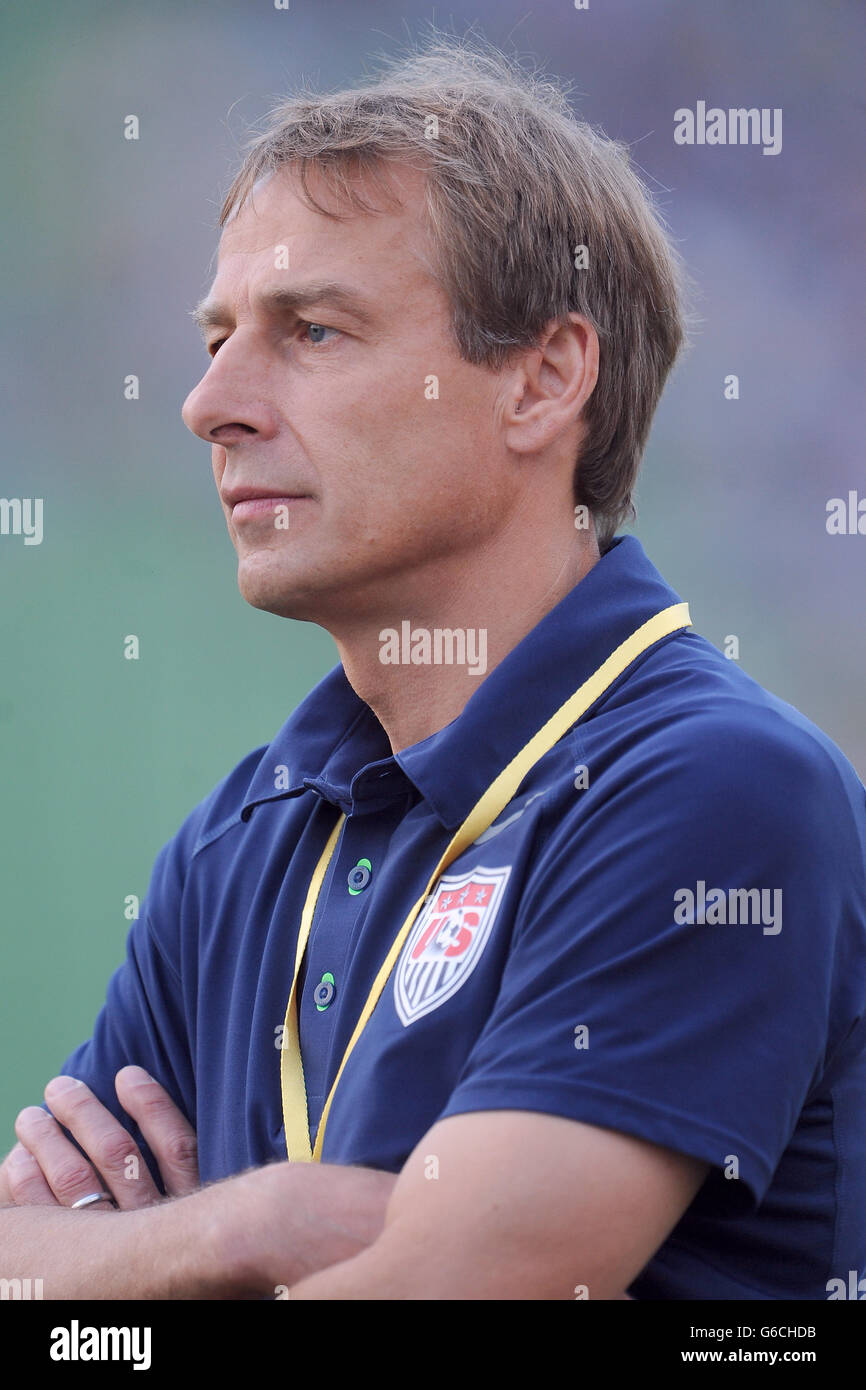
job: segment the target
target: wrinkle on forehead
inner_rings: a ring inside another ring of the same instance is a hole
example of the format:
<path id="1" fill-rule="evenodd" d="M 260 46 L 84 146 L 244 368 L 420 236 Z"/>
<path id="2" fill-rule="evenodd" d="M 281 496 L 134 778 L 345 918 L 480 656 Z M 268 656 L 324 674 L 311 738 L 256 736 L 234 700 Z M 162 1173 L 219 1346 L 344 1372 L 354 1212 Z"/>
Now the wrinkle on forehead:
<path id="1" fill-rule="evenodd" d="M 257 180 L 243 205 L 235 209 L 225 225 L 216 253 L 218 269 L 227 255 L 261 255 L 272 252 L 274 243 L 266 237 L 259 246 L 245 247 L 236 243 L 248 233 L 255 237 L 254 220 L 265 219 L 273 215 L 272 207 L 260 212 L 253 201 L 256 192 L 268 192 L 278 200 L 283 189 L 294 196 L 305 213 L 337 228 L 349 221 L 377 217 L 390 217 L 394 224 L 391 234 L 380 243 L 380 252 L 385 255 L 397 245 L 420 268 L 426 278 L 443 288 L 425 214 L 426 171 L 408 163 L 392 162 L 380 177 L 386 179 L 392 207 L 380 207 L 369 213 L 342 203 L 346 210 L 335 217 L 320 211 L 304 198 L 297 165 L 288 164 L 267 172 Z M 296 232 L 286 232 L 280 240 L 290 242 Z M 281 175 L 280 187 L 273 188 L 275 175 Z M 362 181 L 368 170 L 360 170 L 358 177 Z M 244 226 L 237 226 L 239 216 L 244 219 Z M 326 183 L 332 202 L 334 193 Z M 314 165 L 311 171 L 315 179 L 316 170 Z"/>

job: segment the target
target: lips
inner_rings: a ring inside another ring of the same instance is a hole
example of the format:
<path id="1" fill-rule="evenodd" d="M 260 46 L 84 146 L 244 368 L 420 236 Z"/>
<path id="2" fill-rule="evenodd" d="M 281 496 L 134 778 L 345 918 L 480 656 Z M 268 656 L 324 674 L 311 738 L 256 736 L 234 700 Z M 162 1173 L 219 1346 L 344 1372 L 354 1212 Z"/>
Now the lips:
<path id="1" fill-rule="evenodd" d="M 263 501 L 277 503 L 293 500 L 297 500 L 306 495 L 285 492 L 276 488 L 272 490 L 257 488 L 238 487 L 220 491 L 220 495 L 224 505 L 232 508 L 242 502 Z"/>
<path id="2" fill-rule="evenodd" d="M 256 489 L 235 489 L 221 494 L 226 501 L 232 528 L 239 528 L 247 526 L 269 526 L 281 530 L 287 529 L 290 515 L 295 516 L 303 509 L 302 503 L 313 500 L 307 494 L 275 494 Z"/>

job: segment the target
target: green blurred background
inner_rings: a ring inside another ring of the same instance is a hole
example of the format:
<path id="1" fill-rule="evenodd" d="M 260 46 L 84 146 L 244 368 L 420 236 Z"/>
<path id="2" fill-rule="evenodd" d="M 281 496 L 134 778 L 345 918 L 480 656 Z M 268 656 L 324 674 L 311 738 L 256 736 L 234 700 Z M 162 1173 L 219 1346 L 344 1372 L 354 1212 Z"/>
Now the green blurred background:
<path id="1" fill-rule="evenodd" d="M 124 955 L 126 894 L 144 896 L 154 856 L 189 811 L 246 752 L 268 740 L 337 655 L 327 634 L 250 609 L 237 594 L 234 557 L 213 485 L 207 447 L 184 430 L 179 407 L 206 364 L 187 312 L 211 281 L 217 208 L 248 124 L 304 76 L 327 88 L 354 79 L 374 52 L 393 48 L 434 12 L 421 4 L 293 2 L 288 13 L 235 0 L 40 6 L 12 0 L 0 15 L 0 127 L 4 131 L 2 324 L 5 394 L 0 496 L 44 498 L 44 543 L 0 536 L 0 927 L 2 931 L 0 1151 L 13 1143 L 12 1121 L 90 1030 L 109 975 Z M 579 14 L 565 2 L 534 16 L 512 0 L 449 6 L 447 25 L 462 33 L 473 21 L 489 40 L 534 57 L 575 83 L 576 109 L 631 147 L 656 192 L 700 290 L 694 346 L 671 381 L 656 420 L 639 492 L 639 536 L 660 570 L 690 603 L 696 627 L 718 645 L 736 633 L 743 668 L 818 722 L 866 774 L 864 591 L 866 537 L 826 535 L 826 499 L 866 485 L 862 456 L 862 327 L 854 289 L 863 282 L 861 147 L 863 8 L 795 0 L 717 5 L 714 0 L 614 0 Z M 784 150 L 674 148 L 673 110 L 696 102 L 784 108 Z M 723 399 L 725 373 L 740 374 L 741 400 Z M 140 375 L 141 400 L 123 400 L 125 374 Z M 132 632 L 141 639 L 140 661 L 124 660 L 123 641 Z M 123 140 L 123 118 L 139 115 L 141 140 Z"/>

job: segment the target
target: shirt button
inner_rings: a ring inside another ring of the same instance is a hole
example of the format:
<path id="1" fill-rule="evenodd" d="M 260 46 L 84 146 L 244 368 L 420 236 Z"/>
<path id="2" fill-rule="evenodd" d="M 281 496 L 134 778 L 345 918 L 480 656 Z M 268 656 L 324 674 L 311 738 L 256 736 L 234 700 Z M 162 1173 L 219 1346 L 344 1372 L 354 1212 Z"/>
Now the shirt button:
<path id="1" fill-rule="evenodd" d="M 318 1011 L 322 1012 L 326 1010 L 332 1001 L 335 993 L 334 977 L 329 971 L 323 974 L 321 982 L 316 986 L 313 997 Z"/>
<path id="2" fill-rule="evenodd" d="M 351 895 L 356 895 L 363 891 L 370 881 L 372 869 L 371 861 L 362 857 L 350 871 L 348 875 L 348 890 Z"/>

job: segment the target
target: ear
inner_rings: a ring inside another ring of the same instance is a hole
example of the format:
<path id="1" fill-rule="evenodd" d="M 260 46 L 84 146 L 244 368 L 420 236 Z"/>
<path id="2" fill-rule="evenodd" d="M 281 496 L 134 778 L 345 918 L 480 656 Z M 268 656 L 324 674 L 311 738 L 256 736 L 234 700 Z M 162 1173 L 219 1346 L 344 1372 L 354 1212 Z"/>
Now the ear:
<path id="1" fill-rule="evenodd" d="M 570 313 L 564 322 L 551 321 L 543 331 L 538 345 L 525 351 L 517 360 L 503 419 L 506 446 L 519 453 L 533 453 L 545 449 L 563 433 L 574 426 L 597 381 L 599 360 L 599 346 L 597 332 L 589 321 L 576 313 Z"/>

